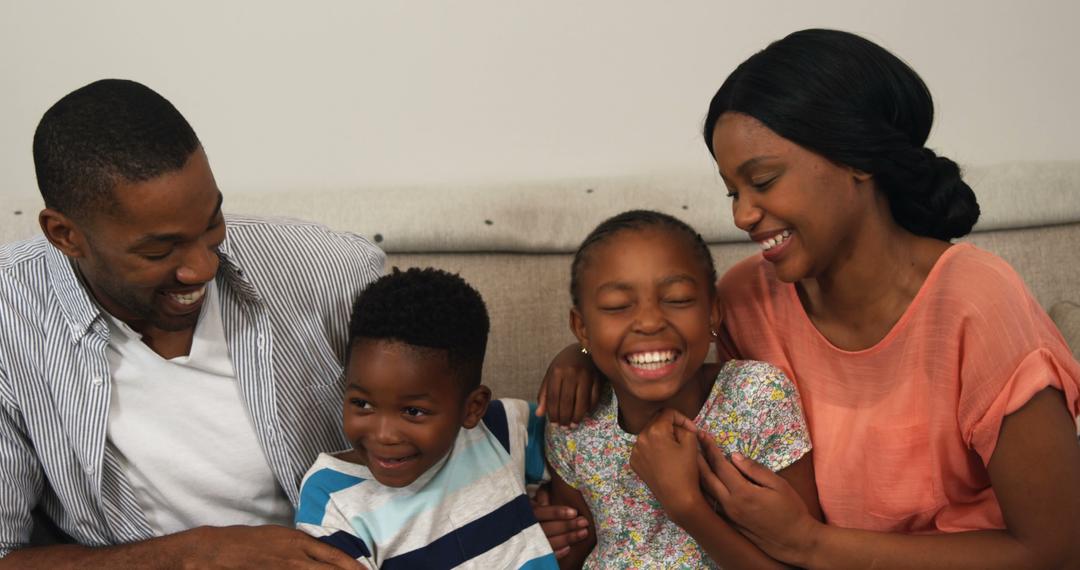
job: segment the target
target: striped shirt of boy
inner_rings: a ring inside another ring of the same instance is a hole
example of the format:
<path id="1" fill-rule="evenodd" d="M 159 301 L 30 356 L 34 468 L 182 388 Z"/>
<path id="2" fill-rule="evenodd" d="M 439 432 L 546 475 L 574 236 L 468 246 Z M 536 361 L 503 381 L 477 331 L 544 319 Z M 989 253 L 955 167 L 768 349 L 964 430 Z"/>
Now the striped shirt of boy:
<path id="1" fill-rule="evenodd" d="M 387 570 L 407 568 L 444 569 L 454 568 L 539 570 L 559 568 L 550 545 L 533 514 L 525 486 L 548 480 L 543 454 L 545 419 L 534 417 L 535 405 L 520 400 L 504 399 L 492 401 L 482 423 L 471 429 L 461 429 L 449 454 L 406 488 L 390 488 L 379 483 L 365 466 L 347 462 L 329 454 L 322 454 L 304 478 L 296 520 L 298 528 L 336 546 L 372 568 Z"/>

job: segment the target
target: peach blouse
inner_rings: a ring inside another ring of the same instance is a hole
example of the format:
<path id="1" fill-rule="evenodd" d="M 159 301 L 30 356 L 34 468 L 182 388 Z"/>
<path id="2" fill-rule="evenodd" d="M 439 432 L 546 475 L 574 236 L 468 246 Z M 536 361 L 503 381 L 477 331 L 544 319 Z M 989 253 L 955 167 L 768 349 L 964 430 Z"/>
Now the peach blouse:
<path id="1" fill-rule="evenodd" d="M 774 363 L 794 379 L 801 395 L 814 448 L 815 471 L 821 504 L 828 523 L 843 527 L 883 531 L 925 533 L 1004 528 L 1003 516 L 989 481 L 987 465 L 995 449 L 1003 417 L 1022 407 L 1034 394 L 1049 386 L 1063 391 L 1072 416 L 1080 415 L 1080 369 L 1061 335 L 1015 271 L 999 257 L 968 244 L 953 245 L 940 257 L 913 301 L 889 333 L 873 347 L 855 352 L 835 348 L 813 325 L 801 305 L 794 285 L 777 281 L 772 266 L 758 254 L 735 265 L 719 282 L 720 299 L 724 306 L 724 333 L 719 344 L 722 355 Z"/>

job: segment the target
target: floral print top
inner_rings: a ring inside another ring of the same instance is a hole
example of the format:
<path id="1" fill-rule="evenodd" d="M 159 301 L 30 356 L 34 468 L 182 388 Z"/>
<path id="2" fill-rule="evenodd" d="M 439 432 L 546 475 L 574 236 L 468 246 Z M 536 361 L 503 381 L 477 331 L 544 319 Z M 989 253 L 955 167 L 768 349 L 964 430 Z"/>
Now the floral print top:
<path id="1" fill-rule="evenodd" d="M 628 461 L 637 436 L 624 432 L 618 422 L 618 405 L 613 391 L 609 388 L 597 408 L 574 429 L 552 427 L 547 434 L 547 458 L 563 480 L 580 492 L 591 510 L 596 525 L 597 543 L 583 568 L 613 568 L 630 569 L 653 568 L 717 568 L 693 538 L 667 518 L 660 504 L 630 467 Z M 802 457 L 811 447 L 799 398 L 794 385 L 780 369 L 764 362 L 731 360 L 724 364 L 705 403 L 694 421 L 697 426 L 713 436 L 726 453 L 740 452 L 774 471 L 783 469 Z"/>

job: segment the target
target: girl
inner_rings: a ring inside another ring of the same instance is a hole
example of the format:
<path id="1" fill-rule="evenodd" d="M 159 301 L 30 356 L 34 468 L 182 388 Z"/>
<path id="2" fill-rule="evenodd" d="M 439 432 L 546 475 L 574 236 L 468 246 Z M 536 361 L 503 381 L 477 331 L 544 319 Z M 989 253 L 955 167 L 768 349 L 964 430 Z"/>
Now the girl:
<path id="1" fill-rule="evenodd" d="M 761 362 L 731 361 L 720 364 L 704 363 L 719 324 L 714 265 L 706 245 L 696 232 L 677 219 L 657 212 L 629 211 L 603 222 L 585 239 L 575 255 L 571 272 L 571 327 L 581 347 L 611 385 L 596 409 L 575 427 L 548 432 L 548 456 L 553 468 L 552 500 L 577 508 L 590 522 L 593 539 L 573 546 L 562 567 L 644 568 L 767 567 L 778 565 L 725 522 L 706 501 L 699 488 L 698 446 L 694 430 L 707 435 L 729 452 L 741 452 L 777 472 L 799 492 L 811 512 L 817 512 L 808 437 L 796 389 L 780 370 Z M 630 460 L 638 436 L 644 446 L 654 442 L 664 459 L 653 463 Z"/>

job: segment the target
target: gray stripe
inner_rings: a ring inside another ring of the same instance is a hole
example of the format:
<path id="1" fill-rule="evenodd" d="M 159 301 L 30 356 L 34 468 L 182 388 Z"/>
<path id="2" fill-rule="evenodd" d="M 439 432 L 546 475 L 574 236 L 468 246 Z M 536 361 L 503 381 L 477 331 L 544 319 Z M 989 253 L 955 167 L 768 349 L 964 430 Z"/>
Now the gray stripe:
<path id="1" fill-rule="evenodd" d="M 27 543 L 32 526 L 30 510 L 39 504 L 58 526 L 82 544 L 105 545 L 148 539 L 152 534 L 124 473 L 123 465 L 106 439 L 110 378 L 105 350 L 109 333 L 99 309 L 83 289 L 67 258 L 40 237 L 0 246 L 0 446 L 0 556 Z M 381 274 L 385 255 L 364 238 L 304 222 L 227 216 L 227 240 L 222 246 L 222 263 L 218 275 L 223 323 L 240 388 L 267 460 L 290 501 L 297 504 L 300 479 L 321 451 L 335 451 L 347 446 L 340 429 L 340 394 L 350 306 L 357 293 Z"/>

